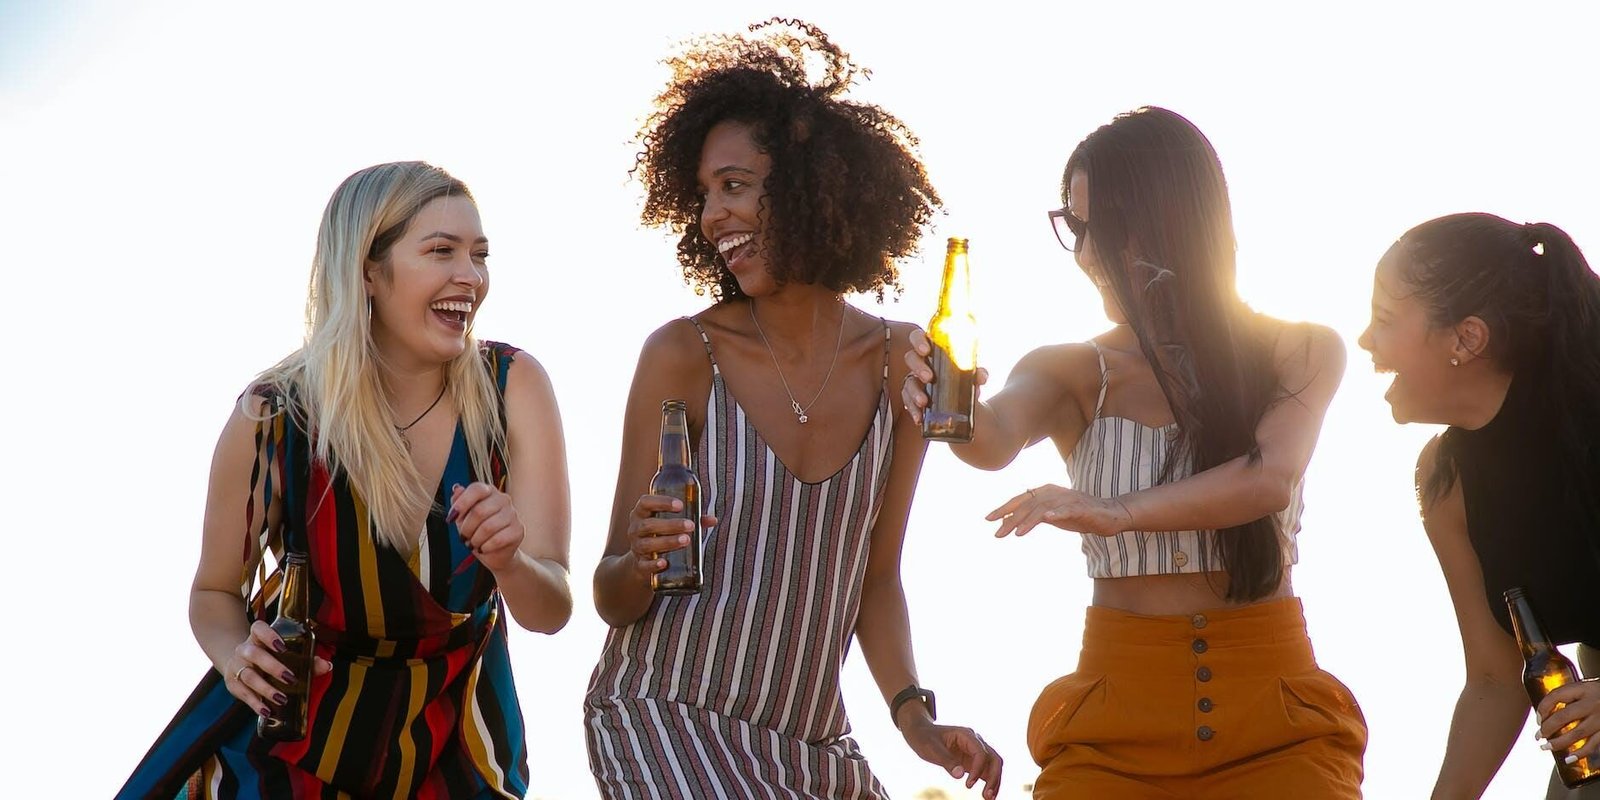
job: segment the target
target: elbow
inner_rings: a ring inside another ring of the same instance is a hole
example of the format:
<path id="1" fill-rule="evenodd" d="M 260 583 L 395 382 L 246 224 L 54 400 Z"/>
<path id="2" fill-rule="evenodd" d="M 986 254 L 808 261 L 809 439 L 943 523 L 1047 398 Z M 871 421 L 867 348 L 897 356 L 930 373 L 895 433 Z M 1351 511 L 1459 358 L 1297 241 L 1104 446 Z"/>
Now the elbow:
<path id="1" fill-rule="evenodd" d="M 1267 516 L 1281 513 L 1287 510 L 1293 502 L 1296 483 L 1290 476 L 1268 478 L 1263 481 L 1263 485 L 1258 489 L 1257 496 L 1261 504 L 1262 516 Z"/>
<path id="2" fill-rule="evenodd" d="M 519 625 L 529 631 L 548 635 L 552 635 L 563 629 L 571 619 L 573 604 L 569 595 L 565 598 L 565 602 L 557 604 L 554 608 L 547 609 L 545 613 L 536 618 L 527 620 L 518 620 Z"/>
<path id="3" fill-rule="evenodd" d="M 1279 514 L 1288 509 L 1293 502 L 1300 482 L 1300 476 L 1291 470 L 1275 469 L 1263 460 L 1258 460 L 1252 465 L 1254 474 L 1250 484 L 1250 498 L 1257 518 Z"/>
<path id="4" fill-rule="evenodd" d="M 609 626 L 613 628 L 620 628 L 625 627 L 635 622 L 643 616 L 643 612 L 636 614 L 629 614 L 626 610 L 610 607 L 601 602 L 601 598 L 597 595 L 596 600 L 597 612 L 601 619 Z"/>

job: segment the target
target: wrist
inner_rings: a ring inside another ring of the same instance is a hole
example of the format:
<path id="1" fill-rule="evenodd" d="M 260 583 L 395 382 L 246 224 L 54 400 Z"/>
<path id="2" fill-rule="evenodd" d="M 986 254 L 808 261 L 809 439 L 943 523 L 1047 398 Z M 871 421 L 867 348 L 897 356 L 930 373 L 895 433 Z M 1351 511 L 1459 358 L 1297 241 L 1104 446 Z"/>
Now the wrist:
<path id="1" fill-rule="evenodd" d="M 1129 494 L 1112 498 L 1117 515 L 1110 535 L 1116 535 L 1128 531 L 1140 530 L 1135 520 L 1133 497 Z"/>
<path id="2" fill-rule="evenodd" d="M 901 732 L 933 722 L 936 718 L 936 707 L 934 693 L 913 683 L 901 690 L 891 701 L 890 706 L 891 720 Z"/>

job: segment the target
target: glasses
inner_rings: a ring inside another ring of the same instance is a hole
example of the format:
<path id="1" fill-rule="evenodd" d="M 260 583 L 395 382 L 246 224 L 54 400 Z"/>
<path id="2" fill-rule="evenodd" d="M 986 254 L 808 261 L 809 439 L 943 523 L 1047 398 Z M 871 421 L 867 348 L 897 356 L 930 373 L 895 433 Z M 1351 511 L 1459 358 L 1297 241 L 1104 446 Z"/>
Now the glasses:
<path id="1" fill-rule="evenodd" d="M 1073 215 L 1067 208 L 1062 208 L 1048 211 L 1047 215 L 1051 222 L 1056 238 L 1063 248 L 1070 252 L 1077 252 L 1079 247 L 1086 232 L 1087 223 Z"/>

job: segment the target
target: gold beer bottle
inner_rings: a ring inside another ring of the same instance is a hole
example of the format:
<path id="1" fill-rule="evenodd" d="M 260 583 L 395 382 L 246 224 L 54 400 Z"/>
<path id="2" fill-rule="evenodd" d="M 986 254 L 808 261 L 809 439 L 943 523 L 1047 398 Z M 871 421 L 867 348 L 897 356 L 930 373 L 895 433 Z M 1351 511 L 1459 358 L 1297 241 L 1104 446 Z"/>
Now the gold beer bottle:
<path id="1" fill-rule="evenodd" d="M 1581 680 L 1572 662 L 1557 650 L 1544 631 L 1522 588 L 1510 588 L 1504 595 L 1513 625 L 1513 630 L 1524 660 L 1523 681 L 1532 705 L 1537 707 L 1546 695 L 1560 687 Z M 1575 787 L 1600 778 L 1600 765 L 1594 756 L 1580 758 L 1571 763 L 1566 763 L 1567 752 L 1553 752 L 1559 776 L 1567 787 Z M 1569 746 L 1569 751 L 1583 746 L 1587 740 L 1581 739 Z M 1562 729 L 1563 734 L 1577 723 L 1573 723 Z M 1556 709 L 1562 708 L 1565 704 L 1557 704 Z"/>
<path id="2" fill-rule="evenodd" d="M 308 726 L 309 687 L 312 670 L 315 636 L 309 622 L 309 569 L 305 554 L 291 552 L 286 556 L 277 617 L 271 624 L 272 629 L 285 643 L 285 651 L 273 655 L 295 676 L 291 683 L 284 683 L 279 676 L 264 675 L 271 684 L 288 697 L 288 701 L 274 710 L 272 715 L 258 717 L 257 730 L 261 738 L 278 741 L 296 741 L 306 737 Z"/>
<path id="3" fill-rule="evenodd" d="M 652 589 L 661 595 L 690 595 L 698 593 L 702 586 L 700 485 L 693 469 L 686 418 L 686 403 L 682 400 L 665 400 L 663 404 L 659 451 L 658 470 L 651 480 L 648 493 L 677 498 L 684 508 L 679 512 L 657 512 L 654 516 L 659 519 L 687 519 L 694 524 L 687 547 L 661 554 L 667 562 L 666 570 L 652 575 Z"/>
<path id="4" fill-rule="evenodd" d="M 938 307 L 928 326 L 928 335 L 932 348 L 930 363 L 934 376 L 933 382 L 924 386 L 931 402 L 923 413 L 921 430 L 924 438 L 929 440 L 962 443 L 972 440 L 976 392 L 975 377 L 977 365 L 977 328 L 971 305 L 968 239 L 951 237 L 948 241 Z"/>

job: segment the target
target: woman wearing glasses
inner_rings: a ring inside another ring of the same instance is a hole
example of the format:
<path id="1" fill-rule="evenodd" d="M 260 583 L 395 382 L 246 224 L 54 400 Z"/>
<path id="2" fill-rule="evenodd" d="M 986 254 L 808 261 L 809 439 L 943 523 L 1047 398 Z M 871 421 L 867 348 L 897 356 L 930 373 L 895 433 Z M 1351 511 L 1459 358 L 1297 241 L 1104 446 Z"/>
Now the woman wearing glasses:
<path id="1" fill-rule="evenodd" d="M 1063 173 L 1064 208 L 1050 214 L 1059 238 L 1098 288 L 1113 328 L 1087 343 L 1041 346 L 1019 361 L 1002 390 L 978 405 L 972 442 L 950 446 L 957 457 L 981 469 L 1000 470 L 1028 445 L 1048 437 L 1065 459 L 1069 484 L 1031 487 L 992 511 L 997 536 L 1025 535 L 1042 523 L 1080 534 L 1094 588 L 1077 671 L 1046 686 L 1030 716 L 1027 742 L 1042 771 L 1033 790 L 1038 798 L 1246 797 L 1359 798 L 1367 729 L 1349 690 L 1316 665 L 1289 574 L 1297 553 L 1302 478 L 1345 364 L 1342 342 L 1329 328 L 1272 320 L 1249 309 L 1234 292 L 1235 246 L 1227 188 L 1215 150 L 1191 122 L 1165 109 L 1145 108 L 1116 117 L 1077 145 Z M 926 336 L 914 331 L 908 362 L 916 379 L 932 381 Z M 904 383 L 901 397 L 915 419 L 928 400 L 917 380 Z"/>

